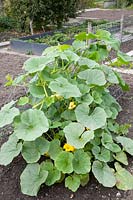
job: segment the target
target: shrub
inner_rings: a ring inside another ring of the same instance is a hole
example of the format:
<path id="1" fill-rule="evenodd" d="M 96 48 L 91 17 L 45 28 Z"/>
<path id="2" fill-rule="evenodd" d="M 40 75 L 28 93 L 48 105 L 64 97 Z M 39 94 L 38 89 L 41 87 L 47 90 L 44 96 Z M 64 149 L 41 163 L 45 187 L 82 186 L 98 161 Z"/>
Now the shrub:
<path id="1" fill-rule="evenodd" d="M 0 17 L 0 30 L 4 31 L 5 30 L 10 30 L 14 29 L 16 24 L 15 20 L 14 20 L 10 17 L 8 17 L 3 15 L 1 16 Z"/>
<path id="2" fill-rule="evenodd" d="M 44 26 L 51 24 L 57 25 L 58 29 L 59 28 L 61 27 L 63 22 L 68 20 L 69 17 L 74 17 L 77 9 L 76 8 L 77 3 L 76 5 L 77 0 L 61 0 L 63 1 L 55 0 L 50 1 L 44 0 L 37 0 L 39 1 L 33 0 L 34 1 L 26 0 L 19 0 L 21 1 L 15 0 L 6 0 L 5 3 L 5 11 L 7 15 L 12 16 L 19 21 L 19 22 L 21 26 L 21 30 L 25 31 L 27 29 L 33 24 L 34 25 L 40 24 Z"/>
<path id="3" fill-rule="evenodd" d="M 89 33 L 90 34 L 82 33 L 78 34 L 72 46 L 68 45 L 60 45 L 48 48 L 44 51 L 42 56 L 30 58 L 25 62 L 23 67 L 26 72 L 13 80 L 9 75 L 7 77 L 8 81 L 5 85 L 22 86 L 28 89 L 26 96 L 20 98 L 16 101 L 12 101 L 1 108 L 0 115 L 0 128 L 11 123 L 14 130 L 6 143 L 2 145 L 0 153 L 0 165 L 8 165 L 17 156 L 21 153 L 27 165 L 20 177 L 21 183 L 21 189 L 23 193 L 32 196 L 36 196 L 39 189 L 42 184 L 50 186 L 65 179 L 65 186 L 74 192 L 81 186 L 85 186 L 88 182 L 90 172 L 92 172 L 99 183 L 106 187 L 112 187 L 116 185 L 117 188 L 124 190 L 133 189 L 133 176 L 121 165 L 127 165 L 128 163 L 126 152 L 133 155 L 133 140 L 126 137 L 129 125 L 125 124 L 119 125 L 116 121 L 118 114 L 121 110 L 121 107 L 114 97 L 109 93 L 109 87 L 117 84 L 123 89 L 128 89 L 127 85 L 118 73 L 108 66 L 101 63 L 108 57 L 111 48 L 115 49 L 118 53 L 118 63 L 129 62 L 129 58 L 118 51 L 119 47 L 119 42 L 115 39 L 111 37 L 110 32 L 99 30 L 95 34 Z M 88 46 L 88 39 L 94 39 L 98 41 Z M 27 104 L 25 110 L 21 108 Z M 19 105 L 20 109 L 15 106 Z"/>

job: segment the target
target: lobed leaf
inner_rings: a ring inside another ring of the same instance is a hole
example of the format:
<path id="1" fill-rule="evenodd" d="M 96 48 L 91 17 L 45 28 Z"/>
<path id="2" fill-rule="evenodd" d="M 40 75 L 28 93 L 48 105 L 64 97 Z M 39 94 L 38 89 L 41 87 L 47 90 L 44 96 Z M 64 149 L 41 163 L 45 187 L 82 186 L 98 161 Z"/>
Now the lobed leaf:
<path id="1" fill-rule="evenodd" d="M 67 139 L 67 143 L 73 146 L 78 149 L 83 148 L 84 148 L 85 144 L 94 138 L 94 131 L 88 130 L 89 131 L 85 131 L 85 129 L 83 125 L 79 123 L 73 122 L 69 124 L 69 125 L 65 127 L 63 131 L 64 131 L 66 139 Z"/>
<path id="2" fill-rule="evenodd" d="M 63 77 L 60 77 L 56 79 L 55 80 L 50 82 L 49 87 L 53 92 L 55 92 L 61 96 L 62 96 L 67 99 L 67 98 L 74 97 L 80 97 L 81 95 L 79 88 L 75 85 L 70 83 L 67 79 Z"/>
<path id="3" fill-rule="evenodd" d="M 120 164 L 119 163 L 115 163 L 116 172 L 115 174 L 117 182 L 116 183 L 116 187 L 121 190 L 127 190 L 125 191 L 129 190 L 133 190 L 133 177 L 126 169 L 122 168 Z"/>
<path id="4" fill-rule="evenodd" d="M 21 180 L 20 185 L 21 185 L 21 189 L 22 193 L 30 196 L 37 196 L 37 194 L 40 188 L 41 184 L 43 184 L 46 180 L 48 175 L 48 171 L 45 170 L 37 163 L 33 164 L 28 164 L 21 175 L 20 180 Z"/>
<path id="5" fill-rule="evenodd" d="M 18 109 L 14 107 L 12 107 L 15 103 L 15 101 L 11 101 L 10 103 L 6 104 L 1 108 L 0 113 L 0 128 L 4 126 L 12 123 L 15 117 L 19 115 L 20 114 L 19 109 Z"/>
<path id="6" fill-rule="evenodd" d="M 116 138 L 119 143 L 122 143 L 120 144 L 124 147 L 125 151 L 132 155 L 133 155 L 133 140 L 129 138 L 123 136 L 120 136 L 116 137 Z"/>
<path id="7" fill-rule="evenodd" d="M 86 83 L 90 85 L 95 85 L 102 86 L 106 84 L 105 76 L 103 72 L 101 70 L 97 69 L 88 69 L 86 70 L 85 70 L 79 73 L 78 76 L 80 79 L 86 80 Z"/>
<path id="8" fill-rule="evenodd" d="M 2 145 L 0 152 L 0 163 L 1 165 L 5 165 L 5 166 L 12 162 L 13 159 L 19 155 L 22 149 L 22 143 L 20 142 L 19 141 L 17 137 L 14 134 L 10 136 L 8 141 Z"/>
<path id="9" fill-rule="evenodd" d="M 91 164 L 89 155 L 85 152 L 84 151 L 83 149 L 79 149 L 74 152 L 73 163 L 73 168 L 75 173 L 78 174 L 85 174 L 89 172 L 90 172 L 91 168 Z"/>
<path id="10" fill-rule="evenodd" d="M 80 177 L 78 175 L 74 174 L 75 175 L 69 176 L 65 179 L 65 187 L 69 188 L 71 191 L 76 192 L 80 185 Z"/>
<path id="11" fill-rule="evenodd" d="M 94 161 L 92 167 L 92 171 L 95 177 L 98 181 L 100 183 L 104 186 L 107 187 L 112 187 L 116 184 L 116 180 L 112 169 L 105 163 L 98 161 Z"/>
<path id="12" fill-rule="evenodd" d="M 19 139 L 23 139 L 25 141 L 34 141 L 35 139 L 39 137 L 44 133 L 48 131 L 49 127 L 48 119 L 46 117 L 42 111 L 38 110 L 28 109 L 30 110 L 24 111 L 21 115 L 20 123 L 19 121 L 15 126 L 15 133 L 18 138 Z"/>
<path id="13" fill-rule="evenodd" d="M 68 173 L 69 174 L 73 172 L 73 167 L 72 162 L 73 158 L 73 154 L 69 152 L 63 152 L 65 151 L 61 152 L 60 152 L 56 158 L 55 161 L 55 167 L 60 171 L 64 173 Z"/>
<path id="14" fill-rule="evenodd" d="M 87 104 L 80 104 L 75 110 L 76 117 L 78 122 L 79 122 L 91 130 L 95 130 L 104 126 L 105 125 L 107 116 L 103 108 L 99 107 L 96 107 L 93 112 L 89 115 L 89 108 Z"/>

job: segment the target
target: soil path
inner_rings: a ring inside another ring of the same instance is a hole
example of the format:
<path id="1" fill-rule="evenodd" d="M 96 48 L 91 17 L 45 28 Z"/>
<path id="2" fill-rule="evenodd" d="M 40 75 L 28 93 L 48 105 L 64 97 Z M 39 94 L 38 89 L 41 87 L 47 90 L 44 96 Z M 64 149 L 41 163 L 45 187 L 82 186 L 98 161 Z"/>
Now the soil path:
<path id="1" fill-rule="evenodd" d="M 13 161 L 13 163 L 6 167 L 0 166 L 0 200 L 67 200 L 71 199 L 78 200 L 133 200 L 133 191 L 124 192 L 120 191 L 115 188 L 105 188 L 95 181 L 91 175 L 90 180 L 89 184 L 85 187 L 80 189 L 74 194 L 66 189 L 63 184 L 58 184 L 49 188 L 44 186 L 40 191 L 38 197 L 29 197 L 21 194 L 20 190 L 19 181 L 19 177 L 25 167 L 25 163 L 20 156 Z M 16 98 L 21 95 L 22 95 L 23 91 L 18 90 L 11 95 L 13 89 L 9 88 L 4 88 L 5 75 L 9 73 L 15 76 L 23 71 L 21 69 L 23 63 L 27 58 L 19 56 L 4 54 L 6 55 L 0 54 L 0 107 L 9 100 L 9 94 L 12 99 Z M 119 100 L 124 110 L 120 113 L 119 120 L 122 124 L 126 122 L 133 124 L 133 76 L 127 75 L 124 74 L 124 77 L 130 85 L 131 88 L 129 92 L 123 95 Z M 7 135 L 11 132 L 7 129 L 3 133 L 2 131 L 0 143 L 7 139 Z M 129 158 L 129 165 L 128 169 L 133 173 L 133 159 Z M 130 137 L 133 137 L 132 133 L 133 131 L 133 125 L 129 132 Z"/>
<path id="2" fill-rule="evenodd" d="M 120 20 L 122 15 L 126 16 L 124 17 L 129 16 L 133 15 L 133 10 L 124 10 L 120 9 L 118 10 L 116 9 L 112 10 L 114 9 L 108 10 L 108 9 L 106 10 L 101 10 L 87 11 L 82 13 L 77 17 L 84 17 L 90 19 L 90 18 L 93 19 L 93 18 L 98 19 L 113 20 L 111 21 L 116 20 Z"/>

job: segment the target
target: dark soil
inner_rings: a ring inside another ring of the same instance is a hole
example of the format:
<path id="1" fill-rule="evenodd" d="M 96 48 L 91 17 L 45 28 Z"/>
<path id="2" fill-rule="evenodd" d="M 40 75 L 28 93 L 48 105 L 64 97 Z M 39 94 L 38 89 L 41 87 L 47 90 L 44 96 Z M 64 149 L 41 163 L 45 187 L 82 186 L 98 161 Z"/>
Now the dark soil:
<path id="1" fill-rule="evenodd" d="M 82 188 L 82 187 L 74 194 L 70 191 L 65 188 L 63 184 L 57 184 L 49 188 L 45 186 L 41 189 L 37 197 L 29 197 L 22 194 L 20 190 L 19 181 L 19 177 L 25 167 L 26 163 L 22 159 L 20 155 L 19 157 L 14 160 L 12 164 L 11 164 L 6 167 L 0 166 L 0 200 L 67 200 L 71 199 L 78 200 L 133 200 L 133 191 L 128 191 L 126 192 L 120 191 L 115 188 L 105 188 L 96 181 L 91 174 L 90 181 L 86 187 Z M 21 68 L 23 63 L 27 58 L 23 57 L 5 54 L 0 54 L 0 72 L 1 70 L 0 77 L 0 107 L 6 102 L 16 98 L 23 94 L 23 90 L 17 90 L 12 94 L 12 88 L 4 88 L 5 76 L 8 72 L 14 76 L 22 72 Z M 133 76 L 128 75 L 124 75 L 124 77 L 131 86 L 131 91 L 121 96 L 119 100 L 124 110 L 120 113 L 119 120 L 121 124 L 127 122 L 133 124 Z M 0 143 L 2 144 L 7 138 L 10 133 L 11 129 L 6 128 L 8 129 L 2 130 Z M 133 173 L 133 159 L 129 157 L 129 164 L 128 169 Z M 130 129 L 129 136 L 133 137 L 132 133 L 133 127 Z"/>
<path id="2" fill-rule="evenodd" d="M 80 17 L 84 17 L 89 19 L 96 18 L 94 19 L 98 18 L 97 19 L 112 20 L 110 21 L 116 20 L 120 20 L 122 15 L 126 16 L 125 17 L 133 15 L 133 10 L 115 10 L 111 9 L 113 10 L 102 10 L 88 11 L 84 12 L 78 16 Z"/>

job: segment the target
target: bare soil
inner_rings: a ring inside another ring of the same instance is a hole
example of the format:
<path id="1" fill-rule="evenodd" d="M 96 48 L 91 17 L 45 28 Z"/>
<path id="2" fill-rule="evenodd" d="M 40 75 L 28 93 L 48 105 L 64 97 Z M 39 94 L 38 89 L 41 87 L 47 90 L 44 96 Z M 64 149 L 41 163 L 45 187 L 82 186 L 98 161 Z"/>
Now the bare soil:
<path id="1" fill-rule="evenodd" d="M 116 20 L 120 20 L 122 15 L 126 16 L 125 17 L 133 15 L 133 10 L 127 10 L 123 9 L 123 10 L 121 9 L 117 10 L 119 9 L 114 9 L 108 10 L 108 9 L 106 10 L 101 10 L 87 11 L 80 14 L 79 17 L 84 17 L 89 19 L 96 18 L 94 19 L 99 19 L 112 20 L 110 21 Z"/>
<path id="2" fill-rule="evenodd" d="M 67 200 L 71 199 L 78 200 L 133 200 L 133 191 L 128 191 L 126 192 L 117 190 L 116 188 L 105 188 L 96 181 L 91 174 L 90 181 L 86 187 L 82 188 L 82 187 L 74 194 L 68 190 L 64 187 L 64 183 L 55 185 L 49 188 L 45 186 L 41 188 L 40 193 L 39 191 L 38 197 L 29 197 L 22 194 L 20 190 L 19 177 L 25 167 L 26 164 L 20 156 L 14 160 L 12 164 L 11 164 L 6 167 L 0 166 L 0 200 Z M 14 76 L 22 72 L 21 68 L 23 63 L 27 58 L 20 56 L 11 55 L 7 54 L 0 54 L 0 107 L 6 102 L 10 101 L 11 99 L 15 99 L 22 95 L 24 91 L 18 90 L 13 92 L 12 88 L 5 88 L 4 86 L 5 80 L 5 76 L 8 72 Z M 121 96 L 119 100 L 123 110 L 120 114 L 118 120 L 122 123 L 127 122 L 133 124 L 133 75 L 123 75 L 124 79 L 130 84 L 130 91 Z M 7 136 L 11 133 L 11 129 L 7 128 L 8 129 L 2 129 L 1 133 L 0 147 L 3 142 L 7 140 Z M 133 174 L 133 159 L 129 156 L 129 164 L 128 168 Z M 129 136 L 133 138 L 132 131 L 133 133 L 133 125 L 129 132 Z"/>

